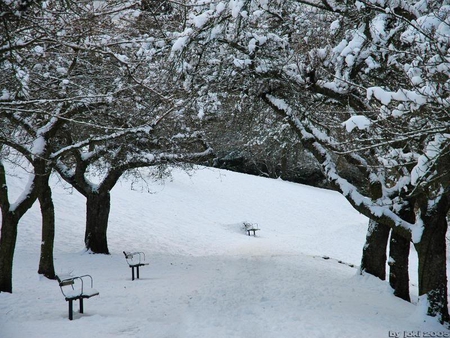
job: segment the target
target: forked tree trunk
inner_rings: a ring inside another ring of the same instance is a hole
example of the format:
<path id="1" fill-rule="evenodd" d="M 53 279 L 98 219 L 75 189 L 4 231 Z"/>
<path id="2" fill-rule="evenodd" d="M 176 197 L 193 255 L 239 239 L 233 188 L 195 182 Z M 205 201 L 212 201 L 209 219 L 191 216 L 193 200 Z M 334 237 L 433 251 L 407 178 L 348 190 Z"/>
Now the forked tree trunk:
<path id="1" fill-rule="evenodd" d="M 13 259 L 15 248 L 17 236 L 17 232 L 19 219 L 13 213 L 6 210 L 2 210 L 2 222 L 0 242 L 0 292 L 7 292 L 12 293 L 12 279 Z"/>
<path id="2" fill-rule="evenodd" d="M 52 194 L 50 186 L 48 184 L 48 176 L 43 185 L 42 189 L 38 197 L 40 205 L 42 218 L 42 232 L 41 251 L 38 272 L 39 273 L 50 279 L 55 279 L 55 275 L 53 253 L 54 246 L 55 226 L 55 218 L 54 205 L 52 199 Z"/>
<path id="3" fill-rule="evenodd" d="M 382 280 L 386 280 L 386 269 L 387 255 L 386 253 L 390 230 L 391 229 L 387 226 L 372 220 L 369 221 L 368 231 L 366 237 L 366 242 L 363 249 L 360 271 L 361 274 L 368 273 L 377 277 Z"/>
<path id="4" fill-rule="evenodd" d="M 107 239 L 107 231 L 110 208 L 110 192 L 94 192 L 87 195 L 87 215 L 86 224 L 85 241 L 86 249 L 91 251 L 92 253 L 101 254 L 109 254 Z"/>
<path id="5" fill-rule="evenodd" d="M 7 292 L 12 293 L 12 275 L 14 254 L 17 238 L 19 220 L 33 204 L 37 198 L 36 191 L 35 181 L 33 182 L 31 190 L 24 197 L 14 210 L 10 210 L 11 206 L 8 199 L 8 189 L 6 179 L 6 172 L 2 162 L 0 160 L 0 204 L 2 215 L 2 224 L 0 236 L 0 292 Z"/>
<path id="6" fill-rule="evenodd" d="M 436 208 L 433 213 L 422 216 L 424 228 L 420 243 L 414 244 L 418 254 L 419 268 L 419 296 L 426 296 L 428 303 L 428 315 L 439 318 L 440 322 L 449 322 L 447 280 L 447 276 L 446 269 L 447 265 L 446 258 L 446 242 L 447 222 L 446 218 L 448 209 L 446 205 L 448 201 L 441 201 L 441 206 Z"/>

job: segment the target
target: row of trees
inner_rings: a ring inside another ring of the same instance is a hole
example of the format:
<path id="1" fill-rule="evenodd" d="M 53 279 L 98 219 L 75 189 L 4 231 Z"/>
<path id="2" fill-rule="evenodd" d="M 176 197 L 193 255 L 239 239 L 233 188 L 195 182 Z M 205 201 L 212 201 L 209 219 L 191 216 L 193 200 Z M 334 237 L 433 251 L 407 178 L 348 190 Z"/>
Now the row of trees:
<path id="1" fill-rule="evenodd" d="M 54 279 L 53 254 L 54 210 L 48 178 L 55 171 L 85 197 L 87 210 L 85 240 L 86 248 L 94 253 L 108 254 L 107 229 L 110 204 L 110 191 L 122 175 L 140 167 L 163 165 L 171 163 L 194 163 L 203 161 L 212 155 L 212 150 L 203 138 L 190 114 L 188 100 L 181 88 L 171 81 L 171 69 L 161 65 L 170 51 L 170 31 L 162 30 L 159 22 L 164 19 L 156 12 L 141 11 L 141 2 L 106 1 L 98 2 L 59 1 L 21 2 L 1 1 L 0 58 L 1 62 L 0 97 L 0 150 L 0 206 L 2 210 L 2 223 L 0 245 L 0 291 L 11 292 L 13 257 L 19 220 L 37 199 L 40 203 L 42 214 L 42 231 L 43 235 L 39 273 Z M 25 158 L 30 174 L 30 180 L 18 201 L 9 201 L 5 161 L 17 163 Z M 93 174 L 97 175 L 98 184 L 93 182 Z M 180 23 L 170 29 L 180 29 Z"/>
<path id="2" fill-rule="evenodd" d="M 450 8 L 445 1 L 369 0 L 354 1 L 312 0 L 269 1 L 265 0 L 183 1 L 32 1 L 1 1 L 0 65 L 0 118 L 2 122 L 0 133 L 0 206 L 2 210 L 2 230 L 0 242 L 0 291 L 11 292 L 12 263 L 19 219 L 38 198 L 41 205 L 44 237 L 52 238 L 55 224 L 48 178 L 53 170 L 87 198 L 86 248 L 96 253 L 108 253 L 106 237 L 109 207 L 109 192 L 120 177 L 136 168 L 174 162 L 194 162 L 203 160 L 212 153 L 211 148 L 243 138 L 248 149 L 259 149 L 270 139 L 286 160 L 288 146 L 306 148 L 320 165 L 329 185 L 342 193 L 355 208 L 370 218 L 367 242 L 363 251 L 361 270 L 385 279 L 386 264 L 390 265 L 389 280 L 398 296 L 409 301 L 408 255 L 411 242 L 415 246 L 419 259 L 419 295 L 428 305 L 428 314 L 448 323 L 446 252 L 447 213 L 450 207 L 449 79 Z M 31 181 L 20 201 L 9 202 L 4 162 L 18 156 L 26 158 L 32 169 Z M 52 241 L 44 240 L 39 272 L 53 278 Z M 249 131 L 229 128 L 237 116 L 251 122 Z M 90 179 L 92 172 L 102 173 L 100 184 L 94 184 Z M 386 254 L 389 239 L 389 258 Z"/>
<path id="3" fill-rule="evenodd" d="M 385 279 L 386 262 L 390 265 L 390 281 L 398 296 L 409 300 L 408 256 L 410 243 L 414 245 L 419 257 L 419 292 L 421 300 L 428 303 L 428 313 L 444 322 L 449 321 L 447 293 L 446 248 L 447 215 L 450 205 L 449 175 L 450 161 L 449 76 L 450 8 L 445 1 L 330 1 L 266 1 L 248 1 L 204 2 L 191 1 L 192 11 L 187 27 L 173 46 L 172 51 L 191 93 L 205 93 L 197 99 L 204 104 L 212 95 L 233 110 L 245 106 L 260 112 L 269 109 L 277 114 L 319 162 L 330 185 L 342 193 L 356 209 L 371 219 L 361 269 Z M 348 167 L 356 169 L 360 175 L 348 176 L 345 172 Z M 386 257 L 387 242 L 391 232 L 390 259 Z"/>

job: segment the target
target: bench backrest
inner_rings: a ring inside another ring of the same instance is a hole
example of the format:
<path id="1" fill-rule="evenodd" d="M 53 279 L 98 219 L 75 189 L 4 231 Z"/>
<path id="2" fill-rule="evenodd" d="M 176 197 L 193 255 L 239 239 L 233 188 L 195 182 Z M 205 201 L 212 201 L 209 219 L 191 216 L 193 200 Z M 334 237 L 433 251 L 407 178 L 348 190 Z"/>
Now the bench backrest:
<path id="1" fill-rule="evenodd" d="M 57 275 L 57 279 L 62 293 L 66 298 L 72 298 L 84 294 L 84 290 L 93 288 L 93 278 L 89 275 L 74 276 L 70 275 Z"/>
<path id="2" fill-rule="evenodd" d="M 75 282 L 74 281 L 73 279 L 68 279 L 70 280 L 64 280 L 59 282 L 59 286 L 61 287 L 68 286 L 73 286 Z"/>
<path id="3" fill-rule="evenodd" d="M 245 228 L 245 230 L 259 230 L 259 227 L 257 223 L 252 223 L 244 222 L 243 224 Z"/>
<path id="4" fill-rule="evenodd" d="M 132 253 L 123 251 L 124 254 L 126 259 L 133 259 L 133 255 Z"/>
<path id="5" fill-rule="evenodd" d="M 131 252 L 123 251 L 124 254 L 128 264 L 131 266 L 131 265 L 140 264 L 146 264 L 145 261 L 145 254 L 142 252 Z"/>
<path id="6" fill-rule="evenodd" d="M 73 276 L 70 274 L 58 274 L 60 275 L 56 275 L 57 281 L 58 279 L 59 285 L 60 287 L 69 286 L 73 286 L 75 282 L 74 281 L 74 276 Z"/>

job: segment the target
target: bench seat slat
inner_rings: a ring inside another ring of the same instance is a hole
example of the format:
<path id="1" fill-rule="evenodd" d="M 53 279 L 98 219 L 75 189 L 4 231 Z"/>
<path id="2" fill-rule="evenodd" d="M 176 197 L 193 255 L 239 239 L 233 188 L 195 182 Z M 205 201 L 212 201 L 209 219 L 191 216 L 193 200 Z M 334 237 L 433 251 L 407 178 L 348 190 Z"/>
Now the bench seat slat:
<path id="1" fill-rule="evenodd" d="M 85 298 L 89 298 L 94 296 L 99 295 L 99 293 L 96 289 L 92 288 L 88 288 L 83 290 L 83 293 L 80 292 L 80 290 L 75 290 L 67 291 L 65 294 L 66 301 L 67 300 L 72 299 Z"/>
<path id="2" fill-rule="evenodd" d="M 99 293 L 96 289 L 92 288 L 88 288 L 88 289 L 83 290 L 82 296 L 85 298 L 93 297 L 94 296 L 99 295 Z"/>
<path id="3" fill-rule="evenodd" d="M 142 266 L 149 265 L 149 263 L 137 263 L 133 264 L 129 264 L 130 267 Z"/>

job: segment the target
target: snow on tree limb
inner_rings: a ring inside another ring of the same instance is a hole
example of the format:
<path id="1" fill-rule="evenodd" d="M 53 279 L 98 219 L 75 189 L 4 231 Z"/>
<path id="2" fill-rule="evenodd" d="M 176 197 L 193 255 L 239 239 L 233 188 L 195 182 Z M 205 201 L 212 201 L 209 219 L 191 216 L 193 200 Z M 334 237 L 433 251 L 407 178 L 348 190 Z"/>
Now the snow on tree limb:
<path id="1" fill-rule="evenodd" d="M 419 224 L 411 224 L 403 220 L 391 210 L 395 203 L 393 199 L 385 195 L 374 201 L 369 197 L 361 193 L 359 188 L 352 184 L 346 179 L 342 177 L 337 169 L 330 153 L 322 144 L 325 139 L 320 140 L 314 134 L 320 135 L 320 132 L 311 132 L 305 128 L 305 125 L 298 120 L 292 113 L 291 108 L 281 99 L 276 98 L 271 95 L 264 95 L 263 99 L 279 113 L 288 118 L 289 123 L 294 127 L 301 139 L 302 143 L 306 149 L 310 150 L 320 162 L 325 174 L 328 179 L 349 201 L 356 209 L 371 218 L 380 220 L 385 224 L 390 224 L 391 227 L 401 228 L 404 230 L 398 230 L 405 236 L 415 241 L 420 241 L 422 226 Z"/>

